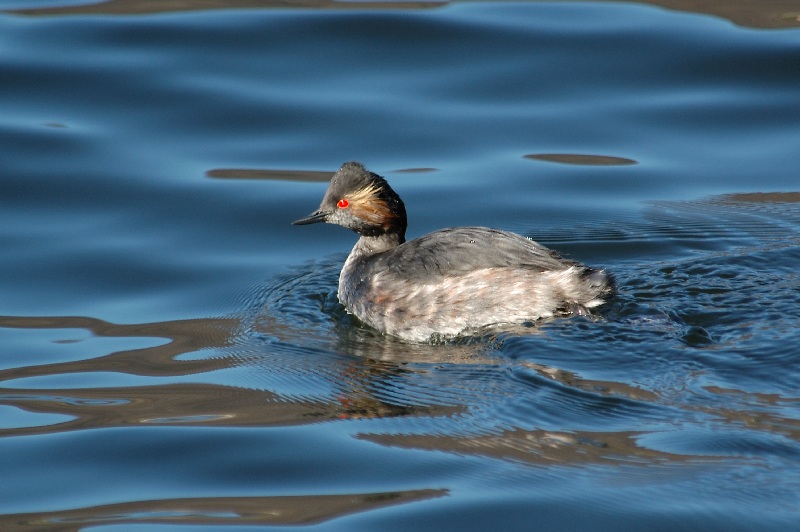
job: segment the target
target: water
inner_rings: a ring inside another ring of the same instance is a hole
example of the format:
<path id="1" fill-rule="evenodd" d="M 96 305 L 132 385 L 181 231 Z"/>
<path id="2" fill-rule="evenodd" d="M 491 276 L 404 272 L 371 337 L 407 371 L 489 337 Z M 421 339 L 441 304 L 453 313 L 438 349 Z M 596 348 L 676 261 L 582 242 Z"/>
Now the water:
<path id="1" fill-rule="evenodd" d="M 800 10 L 763 2 L 746 11 L 714 1 L 685 13 L 637 3 L 533 3 L 373 4 L 321 3 L 314 9 L 276 9 L 264 2 L 247 9 L 187 1 L 171 13 L 157 2 L 2 1 L 0 16 L 0 295 L 0 528 L 7 530 L 207 530 L 262 525 L 340 530 L 544 529 L 647 530 L 788 530 L 800 523 L 800 173 Z M 407 203 L 411 237 L 448 225 L 483 224 L 521 232 L 580 261 L 614 271 L 621 291 L 596 322 L 570 318 L 441 345 L 411 345 L 380 336 L 352 320 L 335 300 L 337 274 L 355 235 L 335 226 L 293 227 L 289 223 L 317 207 L 330 172 L 351 158 L 386 176 Z"/>

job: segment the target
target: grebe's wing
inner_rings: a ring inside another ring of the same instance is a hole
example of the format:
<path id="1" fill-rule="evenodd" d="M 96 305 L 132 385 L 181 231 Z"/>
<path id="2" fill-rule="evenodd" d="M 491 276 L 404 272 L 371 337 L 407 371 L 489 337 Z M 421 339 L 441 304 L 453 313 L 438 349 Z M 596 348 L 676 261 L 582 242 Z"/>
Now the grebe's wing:
<path id="1" fill-rule="evenodd" d="M 562 270 L 578 264 L 561 258 L 557 253 L 533 241 L 515 233 L 483 227 L 459 227 L 439 230 L 416 239 L 409 241 L 386 253 L 381 259 L 379 268 L 402 272 L 405 276 L 418 274 L 422 277 L 453 276 L 481 269 L 514 267 L 535 271 L 545 271 Z"/>

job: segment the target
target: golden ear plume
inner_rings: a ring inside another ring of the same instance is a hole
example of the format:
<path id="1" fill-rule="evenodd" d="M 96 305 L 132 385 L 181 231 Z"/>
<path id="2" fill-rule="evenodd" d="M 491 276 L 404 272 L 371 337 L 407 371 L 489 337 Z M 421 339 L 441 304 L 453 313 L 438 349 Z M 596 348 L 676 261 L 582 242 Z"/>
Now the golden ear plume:
<path id="1" fill-rule="evenodd" d="M 346 199 L 350 202 L 352 212 L 356 216 L 374 225 L 380 225 L 386 228 L 390 226 L 392 221 L 396 216 L 389 208 L 385 201 L 379 197 L 380 187 L 373 182 L 363 188 L 346 195 Z"/>

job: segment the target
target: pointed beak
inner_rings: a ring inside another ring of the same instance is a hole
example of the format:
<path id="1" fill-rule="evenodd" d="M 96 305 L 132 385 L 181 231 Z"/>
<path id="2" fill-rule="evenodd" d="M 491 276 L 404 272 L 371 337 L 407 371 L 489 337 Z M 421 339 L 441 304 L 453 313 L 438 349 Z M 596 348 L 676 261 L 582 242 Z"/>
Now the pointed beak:
<path id="1" fill-rule="evenodd" d="M 312 213 L 308 216 L 292 222 L 293 225 L 304 225 L 316 223 L 325 222 L 327 218 L 328 213 L 319 210 Z"/>

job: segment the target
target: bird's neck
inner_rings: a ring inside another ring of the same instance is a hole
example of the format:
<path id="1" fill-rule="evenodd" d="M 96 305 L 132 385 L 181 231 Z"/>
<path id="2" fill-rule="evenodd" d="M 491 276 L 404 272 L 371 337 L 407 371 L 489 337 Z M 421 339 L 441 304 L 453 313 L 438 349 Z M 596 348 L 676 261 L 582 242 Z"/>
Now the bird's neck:
<path id="1" fill-rule="evenodd" d="M 385 233 L 378 236 L 361 236 L 350 253 L 351 257 L 358 257 L 367 256 L 388 251 L 397 247 L 405 241 L 404 235 L 397 233 Z"/>

